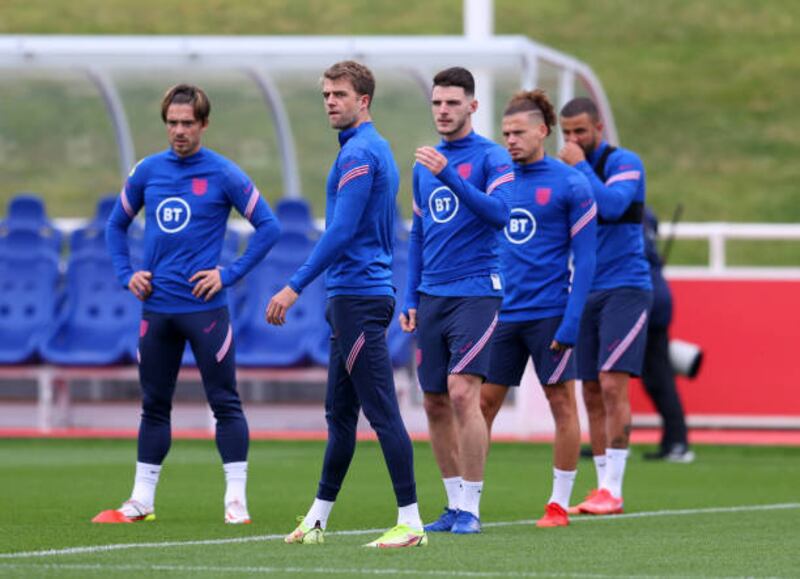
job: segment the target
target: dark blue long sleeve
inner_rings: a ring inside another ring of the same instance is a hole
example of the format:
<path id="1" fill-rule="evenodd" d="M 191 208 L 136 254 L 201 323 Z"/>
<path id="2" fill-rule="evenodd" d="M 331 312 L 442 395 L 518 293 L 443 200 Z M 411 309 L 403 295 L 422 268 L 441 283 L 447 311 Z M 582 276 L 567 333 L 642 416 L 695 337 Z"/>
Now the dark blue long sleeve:
<path id="1" fill-rule="evenodd" d="M 338 191 L 332 220 L 329 224 L 307 260 L 292 277 L 288 284 L 293 290 L 299 293 L 332 264 L 343 251 L 356 233 L 356 229 L 353 224 L 360 221 L 367 205 L 372 187 L 372 176 L 375 172 L 367 170 L 344 184 Z M 359 161 L 359 167 L 370 165 L 365 161 Z"/>
<path id="2" fill-rule="evenodd" d="M 575 166 L 590 182 L 598 206 L 598 220 L 596 270 L 591 291 L 597 291 L 625 287 L 631 287 L 649 290 L 651 286 L 649 267 L 644 255 L 641 215 L 646 199 L 646 176 L 642 162 L 636 154 L 619 146 L 609 153 L 609 145 L 603 141 L 598 148 L 590 154 L 588 159 L 579 163 Z M 595 170 L 603 175 L 603 179 L 599 178 Z M 599 165 L 604 158 L 603 167 Z"/>
<path id="3" fill-rule="evenodd" d="M 105 233 L 106 245 L 110 254 L 114 270 L 121 285 L 127 289 L 131 277 L 134 274 L 130 261 L 127 232 L 132 220 L 121 208 L 121 204 L 118 200 L 106 224 Z"/>
<path id="4" fill-rule="evenodd" d="M 419 302 L 419 296 L 417 288 L 419 287 L 422 275 L 423 253 L 423 226 L 421 214 L 418 209 L 415 202 L 414 206 L 415 210 L 411 230 L 409 237 L 407 283 L 403 311 L 407 314 L 409 309 L 417 309 Z"/>
<path id="5" fill-rule="evenodd" d="M 596 263 L 597 206 L 592 200 L 590 191 L 579 192 L 575 191 L 581 184 L 571 183 L 572 194 L 570 202 L 570 245 L 573 262 L 573 274 L 571 288 L 562 322 L 556 333 L 555 338 L 559 343 L 572 346 L 576 344 L 580 322 L 586 300 L 590 291 L 595 271 Z"/>
<path id="6" fill-rule="evenodd" d="M 399 186 L 399 173 L 389 144 L 377 131 L 371 122 L 365 122 L 357 126 L 341 131 L 338 136 L 341 149 L 329 172 L 326 188 L 326 230 L 307 260 L 289 280 L 288 284 L 295 292 L 300 292 L 325 270 L 326 294 L 330 298 L 340 295 L 357 296 L 394 296 L 395 290 L 392 278 L 392 262 L 394 247 L 394 230 L 396 215 L 396 197 Z"/>
<path id="7" fill-rule="evenodd" d="M 134 273 L 131 266 L 127 232 L 133 220 L 144 204 L 144 192 L 147 179 L 147 163 L 143 169 L 141 160 L 131 171 L 113 208 L 105 229 L 106 244 L 118 279 L 123 287 L 127 289 L 130 279 Z"/>
<path id="8" fill-rule="evenodd" d="M 461 178 L 449 163 L 437 176 L 439 180 L 449 187 L 470 210 L 482 220 L 496 229 L 502 229 L 508 221 L 509 210 L 502 195 L 490 195 L 497 186 L 485 192 L 480 190 L 469 182 Z M 509 173 L 510 178 L 507 182 L 513 181 L 513 174 Z"/>
<path id="9" fill-rule="evenodd" d="M 598 207 L 598 213 L 605 220 L 614 221 L 620 218 L 636 198 L 640 191 L 640 182 L 644 173 L 639 159 L 631 155 L 626 161 L 628 166 L 626 170 L 610 177 L 604 184 L 598 177 L 588 161 L 582 161 L 574 166 L 579 170 L 589 179 Z"/>

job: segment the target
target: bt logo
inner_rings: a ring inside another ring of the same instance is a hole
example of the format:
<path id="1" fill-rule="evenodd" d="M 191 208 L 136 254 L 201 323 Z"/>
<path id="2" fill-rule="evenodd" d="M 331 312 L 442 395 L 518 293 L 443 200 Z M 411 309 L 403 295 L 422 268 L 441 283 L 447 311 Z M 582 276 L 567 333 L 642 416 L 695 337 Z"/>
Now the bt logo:
<path id="1" fill-rule="evenodd" d="M 445 223 L 451 220 L 457 214 L 459 207 L 459 198 L 448 188 L 443 186 L 434 190 L 429 197 L 429 207 L 431 215 L 435 222 L 440 223 Z"/>
<path id="2" fill-rule="evenodd" d="M 527 242 L 534 236 L 536 229 L 536 221 L 533 215 L 525 209 L 521 208 L 515 208 L 511 210 L 508 224 L 504 229 L 504 233 L 506 237 L 511 243 L 518 244 L 522 244 Z"/>
<path id="3" fill-rule="evenodd" d="M 186 201 L 177 197 L 170 197 L 160 202 L 156 210 L 156 217 L 159 228 L 166 233 L 177 233 L 187 226 L 191 217 L 191 211 L 190 207 Z"/>

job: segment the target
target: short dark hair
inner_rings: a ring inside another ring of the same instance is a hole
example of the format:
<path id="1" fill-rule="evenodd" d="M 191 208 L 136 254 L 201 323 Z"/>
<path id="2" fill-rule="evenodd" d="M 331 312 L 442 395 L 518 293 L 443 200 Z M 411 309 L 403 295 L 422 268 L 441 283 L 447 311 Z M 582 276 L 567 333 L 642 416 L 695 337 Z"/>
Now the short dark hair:
<path id="1" fill-rule="evenodd" d="M 463 88 L 466 95 L 473 96 L 475 92 L 475 82 L 472 73 L 468 70 L 462 67 L 452 67 L 447 69 L 443 70 L 436 74 L 433 80 L 433 86 L 449 87 L 453 86 Z"/>
<path id="2" fill-rule="evenodd" d="M 375 81 L 374 76 L 370 69 L 362 64 L 352 60 L 347 60 L 338 62 L 326 69 L 323 74 L 323 78 L 331 80 L 337 80 L 341 78 L 347 78 L 358 95 L 367 95 L 369 98 L 368 106 L 372 104 L 375 88 Z"/>
<path id="3" fill-rule="evenodd" d="M 584 113 L 588 114 L 595 123 L 601 119 L 596 105 L 590 98 L 584 97 L 578 97 L 572 99 L 563 106 L 560 112 L 561 117 L 569 118 L 577 116 Z"/>
<path id="4" fill-rule="evenodd" d="M 189 104 L 193 106 L 195 119 L 205 124 L 209 117 L 211 108 L 209 99 L 203 90 L 196 86 L 187 84 L 178 84 L 167 90 L 162 100 L 161 107 L 161 115 L 163 122 L 167 122 L 167 112 L 170 105 L 175 104 Z"/>
<path id="5" fill-rule="evenodd" d="M 546 94 L 543 90 L 538 89 L 531 91 L 521 91 L 514 94 L 506 106 L 503 114 L 506 116 L 524 112 L 541 115 L 543 121 L 547 128 L 547 134 L 550 135 L 556 123 L 555 109 Z"/>

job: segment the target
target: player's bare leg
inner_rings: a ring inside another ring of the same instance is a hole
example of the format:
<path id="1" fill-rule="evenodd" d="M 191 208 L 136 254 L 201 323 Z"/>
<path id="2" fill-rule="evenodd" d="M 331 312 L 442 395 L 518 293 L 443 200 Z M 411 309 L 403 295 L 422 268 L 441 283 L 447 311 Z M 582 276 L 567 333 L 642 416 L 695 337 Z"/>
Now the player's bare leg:
<path id="1" fill-rule="evenodd" d="M 600 382 L 596 381 L 585 380 L 582 384 L 583 399 L 587 413 L 590 441 L 597 479 L 597 486 L 588 493 L 583 503 L 568 509 L 569 514 L 577 514 L 581 512 L 580 507 L 594 497 L 604 481 L 606 466 L 606 412 Z"/>
<path id="2" fill-rule="evenodd" d="M 434 457 L 441 473 L 447 497 L 447 504 L 443 512 L 437 520 L 424 526 L 426 531 L 435 532 L 449 532 L 456 518 L 462 496 L 462 480 L 460 471 L 458 439 L 453 409 L 448 394 L 428 393 L 424 394 L 423 404 L 428 421 L 429 434 Z"/>
<path id="3" fill-rule="evenodd" d="M 580 449 L 580 428 L 578 420 L 577 407 L 574 389 L 574 380 L 559 384 L 544 387 L 545 392 L 555 423 L 555 433 L 553 463 L 555 468 L 566 471 L 576 471 Z"/>
<path id="4" fill-rule="evenodd" d="M 567 513 L 572 490 L 577 472 L 577 466 L 580 450 L 580 432 L 574 388 L 574 380 L 558 384 L 549 385 L 544 388 L 555 424 L 555 435 L 553 453 L 553 486 L 551 496 L 545 508 L 545 515 L 537 521 L 537 527 L 554 527 L 565 526 L 569 524 Z"/>
<path id="5" fill-rule="evenodd" d="M 587 411 L 590 440 L 593 455 L 597 456 L 605 454 L 606 445 L 606 412 L 604 404 L 603 395 L 599 381 L 583 381 L 583 397 L 585 406 Z"/>
<path id="6" fill-rule="evenodd" d="M 458 534 L 470 534 L 480 532 L 480 499 L 482 491 L 484 469 L 488 444 L 488 431 L 480 406 L 480 398 L 482 378 L 472 374 L 450 374 L 448 378 L 448 389 L 455 419 L 459 450 L 460 471 L 462 476 L 462 498 L 458 515 L 451 531 Z"/>
<path id="7" fill-rule="evenodd" d="M 606 415 L 606 434 L 608 446 L 606 450 L 606 472 L 597 495 L 581 504 L 581 511 L 593 514 L 613 514 L 622 512 L 623 501 L 622 496 L 622 486 L 628 453 L 631 418 L 630 404 L 628 394 L 629 374 L 618 372 L 600 372 L 600 384 Z"/>
<path id="8" fill-rule="evenodd" d="M 423 403 L 428 421 L 430 440 L 435 459 L 443 478 L 448 478 L 460 476 L 459 448 L 454 411 L 448 394 L 425 393 Z"/>
<path id="9" fill-rule="evenodd" d="M 480 408 L 481 378 L 477 376 L 466 374 L 453 374 L 448 377 L 448 388 L 453 409 L 458 437 L 461 474 L 465 481 L 483 481 L 486 452 L 488 441 L 486 423 Z"/>
<path id="10" fill-rule="evenodd" d="M 499 412 L 506 397 L 509 389 L 507 386 L 489 383 L 484 383 L 481 387 L 481 398 L 480 403 L 481 411 L 487 426 L 487 440 L 491 442 L 491 432 L 494 420 Z"/>
<path id="11" fill-rule="evenodd" d="M 627 449 L 629 444 L 631 421 L 631 412 L 628 394 L 628 389 L 630 378 L 629 374 L 618 372 L 600 372 L 600 383 L 606 418 L 606 436 L 608 448 Z"/>

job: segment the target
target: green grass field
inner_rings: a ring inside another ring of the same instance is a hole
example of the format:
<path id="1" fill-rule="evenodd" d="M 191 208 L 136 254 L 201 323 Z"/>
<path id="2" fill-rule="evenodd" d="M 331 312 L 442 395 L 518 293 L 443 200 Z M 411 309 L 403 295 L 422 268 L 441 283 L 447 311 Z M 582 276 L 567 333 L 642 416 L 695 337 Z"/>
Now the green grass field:
<path id="1" fill-rule="evenodd" d="M 542 445 L 497 444 L 492 447 L 482 505 L 483 535 L 463 537 L 431 535 L 429 548 L 378 552 L 360 547 L 395 522 L 396 512 L 386 470 L 377 443 L 360 442 L 354 462 L 331 518 L 324 546 L 283 545 L 282 536 L 293 529 L 295 515 L 305 512 L 315 492 L 323 450 L 320 442 L 253 442 L 250 457 L 249 504 L 253 525 L 233 527 L 222 524 L 223 476 L 211 441 L 175 441 L 161 478 L 156 522 L 131 525 L 93 525 L 88 520 L 101 509 L 114 507 L 129 494 L 135 457 L 135 441 L 83 440 L 0 440 L 2 510 L 0 542 L 0 576 L 33 577 L 110 577 L 159 573 L 165 576 L 234 577 L 251 575 L 350 577 L 377 575 L 383 577 L 667 577 L 797 576 L 798 563 L 800 448 L 697 447 L 698 460 L 692 465 L 652 464 L 640 459 L 642 448 L 635 448 L 626 479 L 626 516 L 575 518 L 569 528 L 541 530 L 532 525 L 548 496 L 550 484 L 550 447 Z M 418 489 L 423 519 L 437 517 L 445 497 L 427 443 L 415 445 Z M 583 495 L 594 482 L 592 463 L 582 462 L 574 496 Z"/>

